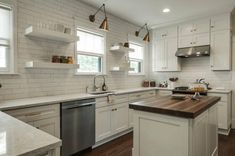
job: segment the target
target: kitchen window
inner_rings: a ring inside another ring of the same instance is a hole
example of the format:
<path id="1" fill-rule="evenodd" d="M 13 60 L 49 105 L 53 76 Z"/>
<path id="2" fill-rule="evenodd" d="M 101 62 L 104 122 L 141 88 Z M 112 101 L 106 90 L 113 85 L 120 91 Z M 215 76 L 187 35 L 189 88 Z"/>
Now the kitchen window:
<path id="1" fill-rule="evenodd" d="M 13 53 L 14 49 L 13 40 L 13 12 L 11 7 L 7 5 L 0 3 L 0 74 L 3 74 L 13 72 Z"/>
<path id="2" fill-rule="evenodd" d="M 133 75 L 143 75 L 144 73 L 143 68 L 144 70 L 143 66 L 144 62 L 144 46 L 141 44 L 136 43 L 132 42 L 131 42 L 129 47 L 135 50 L 133 51 L 135 52 L 130 52 L 129 55 L 130 64 L 130 68 L 134 69 L 128 72 L 130 73 L 128 74 Z"/>
<path id="3" fill-rule="evenodd" d="M 80 66 L 78 70 L 77 71 L 78 74 L 89 74 L 87 75 L 94 74 L 102 74 L 104 73 L 105 47 L 105 35 L 103 34 L 101 34 L 82 29 L 77 29 L 77 35 L 78 35 L 80 39 L 77 43 L 77 62 Z"/>

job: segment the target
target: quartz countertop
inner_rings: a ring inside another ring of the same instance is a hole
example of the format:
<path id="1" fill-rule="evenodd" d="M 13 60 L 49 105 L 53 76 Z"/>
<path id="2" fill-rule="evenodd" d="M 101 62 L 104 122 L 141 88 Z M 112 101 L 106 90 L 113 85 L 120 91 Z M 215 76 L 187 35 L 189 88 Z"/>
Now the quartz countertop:
<path id="1" fill-rule="evenodd" d="M 36 155 L 42 153 L 47 152 L 60 146 L 62 145 L 61 140 L 48 134 L 29 125 L 21 121 L 2 112 L 0 112 L 0 156 L 9 156 L 24 155 L 22 156 L 29 155 Z"/>
<path id="2" fill-rule="evenodd" d="M 109 95 L 110 94 L 105 94 L 93 95 L 85 93 L 79 94 L 71 94 L 63 95 L 49 96 L 30 98 L 19 99 L 2 101 L 0 103 L 0 110 L 5 110 L 16 109 L 20 108 L 36 106 L 52 104 L 69 101 L 85 99 L 91 98 L 104 97 Z M 155 90 L 163 90 L 170 91 L 173 89 L 171 88 L 150 87 L 140 87 L 138 88 L 122 89 L 112 90 L 114 95 L 125 94 L 137 92 Z M 230 90 L 209 90 L 208 93 L 229 93 L 232 91 Z"/>
<path id="3" fill-rule="evenodd" d="M 200 100 L 193 100 L 192 101 L 190 97 L 185 98 L 184 100 L 174 99 L 170 96 L 163 96 L 161 97 L 157 96 L 159 97 L 154 97 L 149 99 L 138 101 L 140 102 L 134 102 L 129 104 L 129 108 L 136 110 L 149 112 L 162 114 L 180 117 L 187 118 L 194 118 L 196 117 L 209 108 L 215 104 L 220 100 L 220 97 L 205 96 L 200 98 Z"/>

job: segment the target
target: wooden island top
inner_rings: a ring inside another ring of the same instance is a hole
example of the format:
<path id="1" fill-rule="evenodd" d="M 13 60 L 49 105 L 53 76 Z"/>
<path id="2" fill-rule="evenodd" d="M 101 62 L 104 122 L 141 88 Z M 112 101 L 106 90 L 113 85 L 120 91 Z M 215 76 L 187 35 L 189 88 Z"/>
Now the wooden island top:
<path id="1" fill-rule="evenodd" d="M 199 99 L 201 100 L 193 100 L 192 101 L 190 97 L 188 97 L 183 100 L 174 99 L 170 96 L 158 96 L 151 98 L 136 102 L 133 102 L 129 104 L 129 108 L 136 110 L 162 114 L 186 118 L 195 118 L 209 108 L 215 104 L 220 100 L 220 97 L 204 96 Z"/>

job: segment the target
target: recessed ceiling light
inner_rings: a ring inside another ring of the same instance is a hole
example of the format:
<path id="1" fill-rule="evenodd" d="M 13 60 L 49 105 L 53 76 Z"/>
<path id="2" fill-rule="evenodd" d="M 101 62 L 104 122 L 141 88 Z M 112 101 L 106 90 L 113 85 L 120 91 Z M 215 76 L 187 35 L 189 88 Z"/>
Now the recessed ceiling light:
<path id="1" fill-rule="evenodd" d="M 164 8 L 162 12 L 165 13 L 171 12 L 170 11 L 170 9 L 168 8 Z"/>

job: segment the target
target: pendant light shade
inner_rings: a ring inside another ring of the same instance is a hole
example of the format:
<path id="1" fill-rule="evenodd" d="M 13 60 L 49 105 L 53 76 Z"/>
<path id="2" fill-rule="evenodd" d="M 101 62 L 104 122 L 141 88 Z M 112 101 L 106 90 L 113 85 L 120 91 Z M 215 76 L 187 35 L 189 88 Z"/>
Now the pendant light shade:
<path id="1" fill-rule="evenodd" d="M 150 42 L 150 40 L 149 31 L 145 36 L 143 40 L 143 41 Z"/>
<path id="2" fill-rule="evenodd" d="M 149 31 L 147 25 L 148 24 L 144 24 L 139 30 L 135 32 L 135 36 L 137 36 L 138 37 L 141 30 L 145 28 L 147 30 L 147 34 L 144 36 L 143 41 L 150 42 L 150 36 Z"/>
<path id="3" fill-rule="evenodd" d="M 106 31 L 109 31 L 108 22 L 107 17 L 106 17 L 101 24 L 99 28 Z"/>
<path id="4" fill-rule="evenodd" d="M 105 5 L 104 3 L 95 13 L 95 14 L 89 16 L 89 19 L 91 22 L 95 22 L 95 15 L 103 8 L 104 8 L 105 18 L 101 24 L 99 28 L 105 31 L 108 31 L 109 30 L 108 26 L 108 22 L 106 14 Z"/>

